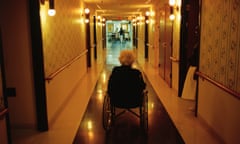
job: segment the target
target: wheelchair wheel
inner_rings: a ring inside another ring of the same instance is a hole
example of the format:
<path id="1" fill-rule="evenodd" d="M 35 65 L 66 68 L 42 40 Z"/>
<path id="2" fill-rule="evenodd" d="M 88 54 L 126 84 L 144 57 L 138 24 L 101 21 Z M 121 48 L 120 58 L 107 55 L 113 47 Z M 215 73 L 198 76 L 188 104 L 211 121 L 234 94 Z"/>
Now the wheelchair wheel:
<path id="1" fill-rule="evenodd" d="M 112 114 L 111 110 L 110 97 L 107 95 L 105 95 L 104 100 L 102 113 L 102 117 L 103 127 L 106 131 L 110 130 L 112 123 Z"/>
<path id="2" fill-rule="evenodd" d="M 148 128 L 148 99 L 147 92 L 144 93 L 142 108 L 141 106 L 140 119 L 141 127 L 143 128 L 144 132 L 146 132 L 147 134 Z"/>

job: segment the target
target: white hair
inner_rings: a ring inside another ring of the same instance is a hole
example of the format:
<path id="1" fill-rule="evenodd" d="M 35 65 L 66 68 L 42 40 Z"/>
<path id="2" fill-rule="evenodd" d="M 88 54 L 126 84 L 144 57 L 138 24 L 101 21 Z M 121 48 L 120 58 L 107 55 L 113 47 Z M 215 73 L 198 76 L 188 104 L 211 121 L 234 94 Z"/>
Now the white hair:
<path id="1" fill-rule="evenodd" d="M 119 57 L 119 60 L 121 64 L 127 66 L 131 66 L 135 60 L 135 56 L 133 51 L 131 50 L 122 50 Z"/>

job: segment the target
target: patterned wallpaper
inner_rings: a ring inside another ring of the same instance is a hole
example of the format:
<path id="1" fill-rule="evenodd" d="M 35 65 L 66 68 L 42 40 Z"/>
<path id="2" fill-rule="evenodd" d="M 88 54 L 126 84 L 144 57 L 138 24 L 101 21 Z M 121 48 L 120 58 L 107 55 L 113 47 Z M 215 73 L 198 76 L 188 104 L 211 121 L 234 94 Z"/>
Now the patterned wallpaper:
<path id="1" fill-rule="evenodd" d="M 40 7 L 41 22 L 43 42 L 44 52 L 44 57 L 45 75 L 46 77 L 57 70 L 77 56 L 86 49 L 85 44 L 85 31 L 84 24 L 81 24 L 80 21 L 81 14 L 80 13 L 80 0 L 55 0 L 56 15 L 52 17 L 48 16 L 47 12 L 48 10 L 48 1 L 45 1 L 45 4 Z"/>
<path id="2" fill-rule="evenodd" d="M 200 61 L 200 71 L 205 74 L 214 80 L 235 91 L 240 93 L 240 0 L 219 0 L 215 1 L 209 0 L 202 0 L 201 33 L 201 38 Z"/>

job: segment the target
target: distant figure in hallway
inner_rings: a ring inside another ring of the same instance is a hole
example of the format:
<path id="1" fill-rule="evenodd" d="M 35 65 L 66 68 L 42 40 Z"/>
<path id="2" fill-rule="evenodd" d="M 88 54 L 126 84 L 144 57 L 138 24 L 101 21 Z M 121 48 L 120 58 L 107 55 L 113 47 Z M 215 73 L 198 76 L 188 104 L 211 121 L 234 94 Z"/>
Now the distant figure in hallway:
<path id="1" fill-rule="evenodd" d="M 122 26 L 119 31 L 120 38 L 120 42 L 124 41 L 123 40 L 123 38 L 124 30 L 122 28 Z"/>
<path id="2" fill-rule="evenodd" d="M 132 50 L 124 50 L 120 52 L 119 60 L 122 66 L 118 66 L 114 67 L 109 79 L 108 84 L 108 94 L 109 94 L 111 98 L 111 102 L 116 103 L 120 105 L 124 105 L 122 102 L 126 102 L 126 98 L 129 103 L 125 105 L 127 105 L 139 105 L 140 101 L 135 101 L 138 100 L 146 86 L 145 81 L 144 83 L 143 77 L 141 71 L 135 68 L 132 68 L 132 64 L 134 63 L 135 59 L 135 58 L 134 54 Z"/>

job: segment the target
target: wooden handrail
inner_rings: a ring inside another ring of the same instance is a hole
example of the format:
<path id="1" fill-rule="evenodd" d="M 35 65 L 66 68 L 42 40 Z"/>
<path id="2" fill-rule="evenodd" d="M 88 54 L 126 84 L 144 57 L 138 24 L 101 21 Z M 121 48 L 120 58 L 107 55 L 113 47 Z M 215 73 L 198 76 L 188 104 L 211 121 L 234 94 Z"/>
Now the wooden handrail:
<path id="1" fill-rule="evenodd" d="M 86 50 L 71 60 L 63 66 L 58 69 L 54 72 L 50 74 L 50 75 L 45 78 L 45 80 L 50 81 L 57 75 L 68 67 L 73 63 L 79 59 L 81 57 L 87 53 L 87 50 Z"/>
<path id="2" fill-rule="evenodd" d="M 151 47 L 152 48 L 154 46 L 148 43 L 146 45 L 150 48 Z"/>
<path id="3" fill-rule="evenodd" d="M 1 110 L 0 113 L 0 119 L 1 119 L 5 116 L 8 111 L 8 109 L 4 108 L 6 109 Z"/>
<path id="4" fill-rule="evenodd" d="M 228 88 L 220 83 L 215 81 L 207 76 L 207 75 L 202 73 L 198 71 L 196 72 L 195 73 L 195 74 L 204 79 L 208 81 L 221 89 L 230 94 L 238 99 L 240 99 L 240 93 L 237 92 L 233 90 Z"/>
<path id="5" fill-rule="evenodd" d="M 180 60 L 175 57 L 171 56 L 170 55 L 170 60 L 173 62 L 179 62 Z"/>

